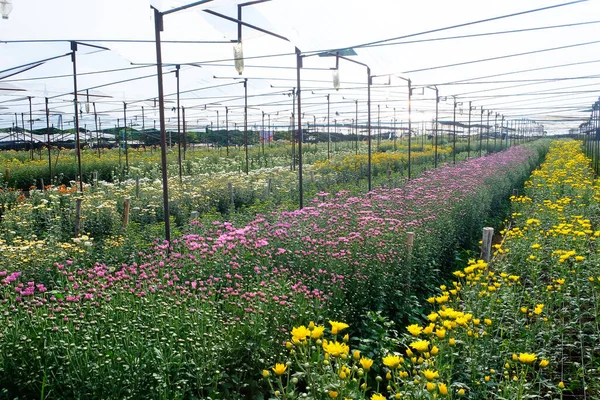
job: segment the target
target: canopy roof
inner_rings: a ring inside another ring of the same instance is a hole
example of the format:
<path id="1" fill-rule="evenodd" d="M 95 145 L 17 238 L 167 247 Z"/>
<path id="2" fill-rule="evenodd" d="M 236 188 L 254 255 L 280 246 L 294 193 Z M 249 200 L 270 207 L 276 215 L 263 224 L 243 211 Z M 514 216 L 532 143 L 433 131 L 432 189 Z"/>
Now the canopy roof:
<path id="1" fill-rule="evenodd" d="M 372 124 L 396 122 L 398 127 L 406 126 L 408 115 L 408 91 L 406 79 L 410 78 L 414 88 L 412 99 L 413 122 L 429 124 L 434 119 L 436 85 L 442 97 L 439 120 L 452 120 L 456 100 L 458 123 L 467 124 L 470 104 L 473 125 L 488 117 L 481 108 L 505 115 L 507 119 L 530 119 L 542 122 L 549 131 L 563 132 L 589 118 L 584 112 L 597 99 L 600 87 L 596 15 L 600 15 L 600 1 L 585 1 L 550 9 L 424 34 L 419 33 L 565 3 L 567 1 L 506 1 L 493 3 L 473 0 L 458 1 L 426 0 L 417 2 L 337 0 L 274 0 L 243 7 L 243 21 L 285 37 L 287 41 L 244 26 L 242 36 L 245 69 L 242 76 L 234 70 L 233 47 L 238 38 L 237 24 L 219 17 L 215 13 L 237 18 L 237 0 L 217 0 L 164 17 L 163 52 L 167 129 L 176 129 L 177 118 L 175 64 L 180 64 L 180 95 L 188 129 L 203 129 L 208 125 L 225 126 L 225 113 L 230 127 L 243 124 L 243 86 L 240 78 L 248 78 L 249 126 L 261 125 L 264 119 L 277 129 L 286 129 L 291 124 L 293 89 L 296 85 L 296 46 L 304 54 L 302 74 L 303 117 L 308 125 L 325 126 L 327 113 L 327 95 L 330 95 L 331 123 L 348 124 L 353 119 L 366 124 L 366 67 L 339 59 L 340 91 L 333 90 L 332 69 L 336 67 L 336 57 L 317 57 L 327 51 L 342 50 L 349 58 L 368 65 L 375 76 L 392 74 L 373 78 Z M 74 0 L 15 0 L 10 19 L 0 21 L 0 128 L 10 128 L 23 112 L 29 130 L 29 102 L 31 97 L 33 129 L 45 128 L 45 97 L 49 98 L 51 125 L 58 126 L 60 118 L 73 119 L 73 82 L 69 40 L 79 41 L 77 60 L 80 125 L 94 126 L 94 104 L 104 126 L 123 125 L 125 102 L 127 124 L 138 129 L 152 127 L 158 118 L 153 14 L 148 0 L 85 2 Z M 186 4 L 191 0 L 151 1 L 161 12 Z M 365 44 L 397 37 L 405 38 L 369 46 Z M 558 26 L 539 30 L 528 29 Z"/>

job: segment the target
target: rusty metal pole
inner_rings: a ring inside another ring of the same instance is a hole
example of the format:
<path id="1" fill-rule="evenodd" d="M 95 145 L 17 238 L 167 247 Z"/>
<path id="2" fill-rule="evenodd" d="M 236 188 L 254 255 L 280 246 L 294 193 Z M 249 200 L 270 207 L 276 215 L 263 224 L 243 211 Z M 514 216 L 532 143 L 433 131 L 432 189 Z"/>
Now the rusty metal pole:
<path id="1" fill-rule="evenodd" d="M 247 93 L 247 77 L 244 80 L 244 135 L 245 157 L 245 163 L 246 161 L 245 170 L 246 174 L 249 174 L 249 166 L 248 143 L 248 116 Z"/>
<path id="2" fill-rule="evenodd" d="M 52 184 L 52 171 L 51 150 L 50 129 L 50 120 L 49 122 L 50 115 L 49 110 L 48 99 L 46 96 L 45 100 L 45 104 L 46 118 L 47 125 L 46 129 L 47 135 L 48 157 L 49 167 L 49 183 Z"/>
<path id="3" fill-rule="evenodd" d="M 162 178 L 163 196 L 163 213 L 165 228 L 165 240 L 170 243 L 171 239 L 169 212 L 169 200 L 167 166 L 166 141 L 165 115 L 164 110 L 164 94 L 162 68 L 162 58 L 160 33 L 163 29 L 163 15 L 156 9 L 154 9 L 156 47 L 157 67 L 158 90 L 159 104 L 160 133 L 161 155 Z"/>
<path id="4" fill-rule="evenodd" d="M 302 124 L 301 101 L 301 78 L 302 58 L 301 51 L 297 48 L 295 48 L 296 58 L 297 82 L 297 98 L 298 96 L 297 105 L 298 129 L 297 133 L 298 149 L 298 164 L 299 172 L 298 176 L 299 184 L 299 208 L 302 209 L 303 207 L 303 170 L 302 147 L 303 136 L 302 133 Z"/>
<path id="5" fill-rule="evenodd" d="M 79 184 L 80 192 L 83 193 L 83 182 L 81 160 L 80 142 L 79 123 L 78 103 L 77 82 L 76 57 L 77 46 L 77 42 L 71 40 L 71 49 L 72 51 L 71 56 L 73 68 L 74 100 L 75 127 L 76 141 L 76 151 L 78 163 L 78 168 Z"/>

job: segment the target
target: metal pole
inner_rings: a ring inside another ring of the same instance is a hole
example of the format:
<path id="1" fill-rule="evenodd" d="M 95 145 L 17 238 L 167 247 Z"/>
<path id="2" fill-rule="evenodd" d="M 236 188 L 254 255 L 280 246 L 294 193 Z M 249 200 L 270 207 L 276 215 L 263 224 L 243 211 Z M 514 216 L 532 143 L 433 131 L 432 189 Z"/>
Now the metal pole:
<path id="1" fill-rule="evenodd" d="M 472 110 L 471 101 L 469 101 L 469 118 L 468 137 L 467 158 L 468 160 L 470 157 L 470 152 L 471 134 L 471 114 Z"/>
<path id="2" fill-rule="evenodd" d="M 94 118 L 96 134 L 98 154 L 99 159 L 100 157 L 99 136 L 98 129 L 98 118 L 95 102 L 93 102 Z"/>
<path id="3" fill-rule="evenodd" d="M 393 129 L 393 133 L 394 137 L 393 139 L 394 151 L 397 151 L 397 136 L 396 121 L 397 123 L 396 116 L 396 109 L 394 106 L 393 110 L 394 110 Z M 437 94 L 437 90 L 436 88 L 436 92 Z"/>
<path id="4" fill-rule="evenodd" d="M 355 100 L 356 105 L 355 118 L 355 125 L 356 143 L 355 141 L 356 149 L 356 154 L 358 154 L 358 140 L 359 142 L 358 133 L 359 133 L 358 126 L 358 100 Z"/>
<path id="5" fill-rule="evenodd" d="M 483 156 L 482 155 L 482 149 L 483 129 L 483 115 L 484 111 L 482 105 L 481 108 L 480 120 L 479 135 L 479 157 Z"/>
<path id="6" fill-rule="evenodd" d="M 299 181 L 299 208 L 302 209 L 303 207 L 303 171 L 302 148 L 302 124 L 301 117 L 302 119 L 301 106 L 301 79 L 302 57 L 301 52 L 296 46 L 295 50 L 296 54 L 297 84 L 297 93 L 298 99 L 297 104 L 298 132 L 297 130 L 298 138 L 298 161 L 299 173 L 298 177 Z"/>
<path id="7" fill-rule="evenodd" d="M 377 149 L 378 153 L 380 151 L 381 139 L 381 130 L 380 111 L 380 104 L 377 105 L 378 111 L 378 134 Z"/>
<path id="8" fill-rule="evenodd" d="M 32 109 L 32 97 L 28 96 L 29 104 L 29 108 L 30 136 L 30 140 L 31 150 L 30 148 L 31 156 L 32 161 L 34 157 L 33 142 L 33 128 Z"/>
<path id="9" fill-rule="evenodd" d="M 295 170 L 296 162 L 296 151 L 295 146 L 296 140 L 296 136 L 293 132 L 291 136 L 292 144 L 292 170 Z M 292 131 L 295 131 L 294 127 L 295 123 L 295 113 L 296 105 L 295 107 L 296 95 L 296 90 L 294 87 L 292 90 L 293 103 L 292 112 L 291 117 L 292 115 L 292 121 L 291 128 L 292 126 Z"/>
<path id="10" fill-rule="evenodd" d="M 228 119 L 228 107 L 225 107 L 226 111 L 226 148 L 226 152 L 227 158 L 229 155 L 229 138 Z"/>
<path id="11" fill-rule="evenodd" d="M 412 92 L 411 81 L 412 80 L 408 79 L 408 133 L 408 178 L 410 181 L 411 177 L 411 143 L 412 131 L 411 110 L 411 102 Z"/>
<path id="12" fill-rule="evenodd" d="M 22 124 L 23 140 L 25 144 L 25 149 L 27 144 L 26 140 L 25 129 L 24 117 L 24 113 L 21 113 Z"/>
<path id="13" fill-rule="evenodd" d="M 372 150 L 371 139 L 371 81 L 372 83 L 371 71 L 369 67 L 367 67 L 368 88 L 367 107 L 367 121 L 368 127 L 367 125 L 368 141 L 368 191 L 370 192 L 372 189 L 372 179 L 371 154 Z M 379 104 L 378 109 L 379 111 Z"/>
<path id="14" fill-rule="evenodd" d="M 180 184 L 182 181 L 182 161 L 181 142 L 181 138 L 180 115 L 180 65 L 177 63 L 175 71 L 176 80 L 177 102 L 177 131 L 178 153 L 178 158 L 179 176 Z"/>
<path id="15" fill-rule="evenodd" d="M 77 148 L 76 151 L 78 162 L 78 171 L 80 187 L 80 192 L 83 193 L 83 185 L 81 161 L 80 142 L 79 127 L 78 102 L 77 83 L 76 60 L 77 42 L 71 40 L 71 48 L 72 52 L 71 55 L 73 67 L 74 96 L 75 125 L 76 140 L 76 144 Z"/>
<path id="16" fill-rule="evenodd" d="M 439 120 L 438 122 L 439 114 L 439 91 L 437 87 L 435 87 L 436 97 L 436 107 L 435 128 L 435 138 L 434 159 L 434 168 L 437 168 L 438 164 L 438 132 Z"/>
<path id="17" fill-rule="evenodd" d="M 126 166 L 127 174 L 129 174 L 129 169 L 128 148 L 128 140 L 127 125 L 126 108 L 126 104 L 127 103 L 123 102 L 124 108 L 124 144 L 125 142 L 124 148 L 125 152 Z"/>
<path id="18" fill-rule="evenodd" d="M 494 151 L 496 151 L 497 143 L 497 119 L 499 115 L 499 113 L 497 113 L 495 114 L 494 125 Z"/>
<path id="19" fill-rule="evenodd" d="M 331 142 L 330 129 L 330 94 L 327 94 L 327 125 L 328 143 L 327 148 L 328 160 L 330 160 L 330 146 Z"/>
<path id="20" fill-rule="evenodd" d="M 183 139 L 183 160 L 187 159 L 186 158 L 187 141 L 186 126 L 185 109 L 182 105 L 181 109 L 182 115 L 182 119 Z"/>
<path id="21" fill-rule="evenodd" d="M 52 183 L 52 172 L 51 151 L 50 130 L 50 124 L 49 117 L 50 119 L 49 110 L 48 99 L 46 96 L 45 101 L 47 129 L 47 139 L 48 151 L 49 173 L 49 181 L 51 185 Z"/>
<path id="22" fill-rule="evenodd" d="M 247 113 L 247 109 L 248 111 L 247 102 L 247 78 L 245 78 L 244 81 L 244 136 L 245 154 L 245 158 L 246 162 L 245 171 L 247 175 L 249 172 L 249 163 L 248 148 L 248 144 Z"/>
<path id="23" fill-rule="evenodd" d="M 506 148 L 508 148 L 508 124 L 507 122 L 506 130 L 505 135 L 506 133 Z M 502 115 L 502 120 L 501 125 L 503 131 L 504 129 L 504 123 L 505 117 L 506 116 Z"/>
<path id="24" fill-rule="evenodd" d="M 142 131 L 144 135 L 144 151 L 146 151 L 146 147 L 148 140 L 147 141 L 148 136 L 146 132 L 145 131 L 145 121 L 144 106 L 141 107 L 142 115 Z"/>
<path id="25" fill-rule="evenodd" d="M 456 162 L 456 110 L 457 104 L 456 99 L 454 96 L 454 100 L 453 119 L 453 164 L 457 163 Z"/>
<path id="26" fill-rule="evenodd" d="M 264 150 L 264 140 L 265 132 L 264 119 L 265 113 L 266 112 L 262 111 L 262 131 L 261 136 L 262 152 L 264 157 L 265 148 Z"/>
<path id="27" fill-rule="evenodd" d="M 163 212 L 165 228 L 165 240 L 170 243 L 171 239 L 170 229 L 169 208 L 168 183 L 167 167 L 166 140 L 165 115 L 164 108 L 164 94 L 162 68 L 162 58 L 160 32 L 163 30 L 163 15 L 156 9 L 154 9 L 156 47 L 157 67 L 158 90 L 159 104 L 160 134 L 162 178 L 163 194 Z"/>
<path id="28" fill-rule="evenodd" d="M 491 110 L 488 110 L 487 113 L 487 122 L 486 124 L 487 128 L 486 147 L 486 156 L 489 152 L 489 148 L 490 130 L 490 114 L 493 113 Z"/>

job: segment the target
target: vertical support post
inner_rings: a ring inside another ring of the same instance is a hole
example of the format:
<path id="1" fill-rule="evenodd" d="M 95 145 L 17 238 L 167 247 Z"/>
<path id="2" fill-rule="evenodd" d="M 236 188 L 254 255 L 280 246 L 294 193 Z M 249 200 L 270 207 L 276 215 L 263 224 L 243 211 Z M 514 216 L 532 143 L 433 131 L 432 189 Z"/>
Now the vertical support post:
<path id="1" fill-rule="evenodd" d="M 46 96 L 45 101 L 46 121 L 47 125 L 46 129 L 47 135 L 48 157 L 49 177 L 49 181 L 51 185 L 52 183 L 52 169 L 51 150 L 50 129 L 50 124 L 49 117 L 50 119 L 49 108 L 48 99 Z"/>
<path id="2" fill-rule="evenodd" d="M 81 162 L 80 139 L 79 124 L 78 101 L 77 76 L 76 64 L 76 60 L 77 42 L 71 40 L 71 49 L 72 51 L 71 56 L 73 68 L 74 101 L 75 126 L 76 142 L 76 151 L 78 163 L 78 168 L 79 188 L 81 193 L 83 193 L 83 182 Z"/>
<path id="3" fill-rule="evenodd" d="M 130 197 L 126 197 L 124 200 L 124 207 L 122 221 L 122 229 L 126 229 L 129 222 L 130 204 Z"/>
<path id="4" fill-rule="evenodd" d="M 230 201 L 233 206 L 235 201 L 235 200 L 233 187 L 231 183 L 228 183 L 228 189 L 230 196 Z"/>
<path id="5" fill-rule="evenodd" d="M 295 111 L 296 107 L 295 103 L 296 99 L 296 88 L 293 88 L 292 91 L 293 103 L 292 107 L 291 120 L 291 127 L 290 125 L 291 131 L 292 153 L 292 170 L 295 170 L 296 166 L 296 136 L 294 127 L 295 125 Z"/>
<path id="6" fill-rule="evenodd" d="M 183 160 L 186 160 L 187 142 L 186 120 L 185 113 L 185 107 L 181 106 L 182 120 L 183 140 Z"/>
<path id="7" fill-rule="evenodd" d="M 356 154 L 358 154 L 358 147 L 359 137 L 358 118 L 358 100 L 355 100 L 356 107 L 355 114 L 355 126 L 356 140 L 355 145 L 356 143 Z"/>
<path id="8" fill-rule="evenodd" d="M 436 85 L 435 89 L 436 95 L 436 106 L 435 127 L 435 135 L 434 156 L 434 168 L 437 168 L 438 164 L 438 135 L 439 119 L 438 121 L 439 115 L 439 91 Z"/>
<path id="9" fill-rule="evenodd" d="M 467 155 L 467 159 L 471 158 L 470 157 L 470 153 L 471 137 L 471 118 L 472 110 L 471 101 L 469 101 L 469 115 L 468 138 Z"/>
<path id="10" fill-rule="evenodd" d="M 302 209 L 303 207 L 303 170 L 302 147 L 302 127 L 301 98 L 301 79 L 302 57 L 301 51 L 296 46 L 295 50 L 296 54 L 297 84 L 297 95 L 298 99 L 297 104 L 298 131 L 297 129 L 298 151 L 298 164 L 299 172 L 298 176 L 299 184 L 299 208 Z"/>
<path id="11" fill-rule="evenodd" d="M 331 136 L 330 133 L 330 94 L 327 94 L 327 125 L 328 143 L 327 147 L 328 161 L 331 158 L 330 153 Z"/>
<path id="12" fill-rule="evenodd" d="M 180 65 L 177 63 L 175 73 L 176 79 L 177 101 L 177 131 L 178 153 L 179 180 L 182 183 L 182 163 L 181 140 L 181 136 L 180 113 Z"/>
<path id="13" fill-rule="evenodd" d="M 483 230 L 482 244 L 481 253 L 481 258 L 486 262 L 490 262 L 492 252 L 491 252 L 493 236 L 494 234 L 494 229 L 490 227 L 484 227 Z"/>
<path id="14" fill-rule="evenodd" d="M 228 107 L 225 107 L 226 113 L 226 125 L 225 130 L 226 128 L 226 152 L 227 158 L 229 155 L 229 138 L 228 119 Z"/>
<path id="15" fill-rule="evenodd" d="M 140 180 L 139 176 L 136 176 L 135 182 L 135 194 L 136 198 L 140 199 Z"/>
<path id="16" fill-rule="evenodd" d="M 413 232 L 407 232 L 407 250 L 409 257 L 411 257 L 413 252 L 414 244 L 415 233 Z"/>
<path id="17" fill-rule="evenodd" d="M 408 79 L 408 134 L 408 177 L 409 181 L 411 178 L 411 163 L 412 165 L 411 157 L 412 159 L 411 151 L 412 125 L 411 112 L 412 104 L 411 106 L 412 100 L 411 102 L 412 94 L 412 88 L 411 81 L 412 80 Z"/>
<path id="18" fill-rule="evenodd" d="M 161 147 L 161 159 L 162 175 L 163 197 L 163 210 L 165 229 L 165 239 L 167 242 L 171 241 L 170 227 L 169 210 L 168 180 L 167 169 L 166 138 L 164 103 L 164 94 L 162 68 L 162 58 L 160 32 L 163 30 L 163 15 L 156 9 L 154 9 L 156 47 L 157 65 L 158 92 L 159 102 L 159 112 L 161 136 L 160 135 Z"/>
<path id="19" fill-rule="evenodd" d="M 454 104 L 453 115 L 453 164 L 457 163 L 456 162 L 456 108 L 457 106 L 456 97 L 454 97 L 454 101 L 453 106 Z"/>
<path id="20" fill-rule="evenodd" d="M 100 144 L 99 140 L 98 123 L 98 117 L 95 102 L 93 102 L 94 117 L 95 125 L 96 136 L 97 142 L 96 146 L 97 148 L 97 153 L 99 159 L 100 157 L 100 148 L 99 144 Z"/>
<path id="21" fill-rule="evenodd" d="M 123 135 L 125 156 L 126 164 L 126 169 L 128 175 L 129 173 L 129 168 L 128 147 L 128 143 L 127 122 L 127 116 L 126 112 L 127 106 L 125 102 L 123 102 L 124 110 L 123 108 L 124 116 L 124 133 Z"/>
<path id="22" fill-rule="evenodd" d="M 248 116 L 247 93 L 247 77 L 244 80 L 244 135 L 245 157 L 245 163 L 246 161 L 245 170 L 246 174 L 250 173 L 249 172 L 249 167 L 248 144 L 248 120 L 247 116 Z"/>
<path id="23" fill-rule="evenodd" d="M 30 152 L 31 160 L 35 159 L 34 158 L 34 148 L 33 150 L 34 145 L 33 140 L 33 129 L 32 108 L 32 97 L 28 95 L 29 105 L 29 115 L 30 135 Z"/>
<path id="24" fill-rule="evenodd" d="M 481 107 L 480 121 L 479 134 L 479 157 L 483 156 L 482 155 L 483 129 L 483 115 L 484 111 L 482 105 Z"/>
<path id="25" fill-rule="evenodd" d="M 369 67 L 367 67 L 368 92 L 367 103 L 367 118 L 368 150 L 368 192 L 371 192 L 372 188 L 372 162 L 371 158 L 372 158 L 371 129 L 371 86 L 372 82 L 371 71 Z M 379 104 L 378 107 L 379 110 Z"/>

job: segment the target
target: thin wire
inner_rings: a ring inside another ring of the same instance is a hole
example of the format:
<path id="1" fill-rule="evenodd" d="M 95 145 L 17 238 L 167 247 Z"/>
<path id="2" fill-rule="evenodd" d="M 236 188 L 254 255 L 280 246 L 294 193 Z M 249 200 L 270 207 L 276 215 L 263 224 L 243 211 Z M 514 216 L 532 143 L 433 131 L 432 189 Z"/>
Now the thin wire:
<path id="1" fill-rule="evenodd" d="M 547 10 L 561 7 L 575 4 L 588 1 L 586 0 L 578 0 L 569 2 L 525 11 L 503 15 L 495 17 L 474 21 L 426 31 L 421 32 L 378 41 L 370 42 L 352 46 L 348 46 L 346 47 L 358 48 L 370 46 L 377 44 L 382 43 L 428 34 L 468 26 L 504 19 L 527 14 L 534 13 Z"/>
<path id="2" fill-rule="evenodd" d="M 586 22 L 574 23 L 568 24 L 547 26 L 500 31 L 475 34 L 464 35 L 443 37 L 437 38 L 423 39 L 408 41 L 389 43 L 379 44 L 367 46 L 363 46 L 366 48 L 388 46 L 420 43 L 438 41 L 461 39 L 479 37 L 526 32 L 559 28 L 572 27 L 584 25 L 600 23 L 600 21 L 588 21 Z"/>
<path id="3" fill-rule="evenodd" d="M 537 50 L 500 56 L 457 63 L 443 65 L 439 66 L 423 68 L 419 69 L 406 71 L 402 72 L 404 74 L 421 72 L 465 65 L 466 65 L 509 58 L 540 53 L 577 47 L 600 43 L 600 39 L 596 41 L 586 42 L 569 45 Z"/>
<path id="4" fill-rule="evenodd" d="M 589 75 L 585 76 L 566 77 L 554 78 L 528 79 L 503 80 L 497 81 L 490 81 L 468 82 L 452 83 L 429 85 L 422 85 L 425 86 L 442 86 L 465 85 L 491 84 L 515 83 L 522 82 L 540 82 L 544 83 L 549 82 L 556 82 L 570 80 L 592 79 L 596 79 L 600 77 L 600 75 Z M 494 88 L 490 90 L 495 90 Z"/>
<path id="5" fill-rule="evenodd" d="M 8 44 L 29 43 L 47 43 L 70 42 L 74 41 L 84 45 L 82 42 L 87 42 L 92 43 L 96 42 L 117 43 L 150 43 L 154 44 L 156 40 L 134 39 L 99 39 L 85 40 L 49 39 L 32 39 L 30 40 L 0 40 L 0 43 Z M 227 44 L 236 43 L 236 40 L 232 41 L 205 41 L 183 40 L 161 40 L 161 43 L 188 44 Z"/>
<path id="6" fill-rule="evenodd" d="M 138 66 L 113 69 L 99 71 L 83 72 L 78 72 L 77 75 L 78 77 L 81 76 L 99 74 L 125 71 L 151 67 L 150 65 L 148 66 Z M 57 75 L 40 77 L 30 78 L 26 78 L 10 80 L 3 80 L 3 82 L 11 82 L 28 81 L 43 80 L 61 78 L 72 78 L 73 74 L 67 74 L 63 75 Z"/>
<path id="7" fill-rule="evenodd" d="M 509 75 L 536 71 L 549 69 L 558 68 L 569 66 L 574 66 L 592 63 L 596 63 L 600 62 L 600 60 L 590 60 L 592 61 L 587 61 L 571 63 L 550 66 L 528 69 L 520 70 L 509 72 L 478 77 L 474 78 L 465 79 L 451 82 L 443 83 L 438 84 L 439 86 L 444 85 L 460 83 L 475 80 L 491 78 Z"/>

